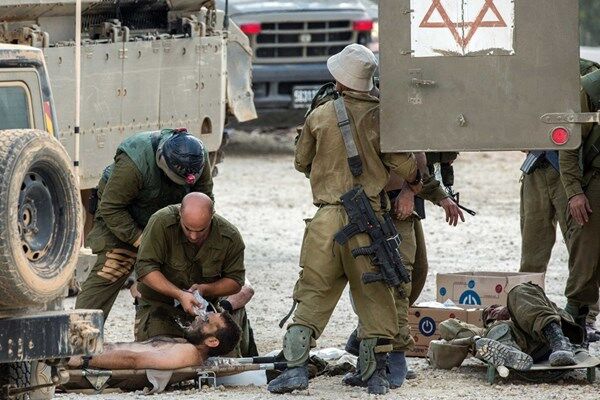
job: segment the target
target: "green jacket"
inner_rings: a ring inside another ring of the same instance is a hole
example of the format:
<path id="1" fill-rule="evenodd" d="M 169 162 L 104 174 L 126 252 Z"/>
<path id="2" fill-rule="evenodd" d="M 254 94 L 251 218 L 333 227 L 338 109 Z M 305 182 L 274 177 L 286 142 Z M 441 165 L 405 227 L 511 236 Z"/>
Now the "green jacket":
<path id="1" fill-rule="evenodd" d="M 207 161 L 201 176 L 192 187 L 179 185 L 170 180 L 156 164 L 155 153 L 152 143 L 152 132 L 141 132 L 124 140 L 117 150 L 114 163 L 108 168 L 99 184 L 99 203 L 95 218 L 100 231 L 107 229 L 120 241 L 133 245 L 138 239 L 142 231 L 153 213 L 168 205 L 180 203 L 186 194 L 193 191 L 202 192 L 214 199 L 212 191 L 213 185 L 210 165 L 208 161 L 208 154 L 204 154 Z M 172 134 L 172 130 L 166 130 L 161 131 L 159 143 L 163 141 Z M 95 228 L 90 234 L 89 241 L 107 232 L 97 232 Z"/>

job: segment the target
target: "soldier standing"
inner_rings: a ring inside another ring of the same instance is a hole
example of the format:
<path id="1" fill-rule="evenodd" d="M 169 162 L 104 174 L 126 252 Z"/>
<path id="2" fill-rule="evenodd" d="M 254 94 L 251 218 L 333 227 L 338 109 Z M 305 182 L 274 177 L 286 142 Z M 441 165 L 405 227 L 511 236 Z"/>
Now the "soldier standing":
<path id="1" fill-rule="evenodd" d="M 579 325 L 584 326 L 590 307 L 598 302 L 600 281 L 600 208 L 600 129 L 600 124 L 594 123 L 582 127 L 582 145 L 579 149 L 560 152 L 560 162 L 561 176 L 568 199 L 568 222 L 567 242 L 569 249 L 569 272 L 565 292 L 567 303 L 565 310 L 570 313 Z M 582 111 L 596 112 L 600 110 L 600 69 L 582 76 Z"/>
<path id="2" fill-rule="evenodd" d="M 188 133 L 186 129 L 165 129 L 159 132 L 145 132 L 134 135 L 123 141 L 117 149 L 113 164 L 106 168 L 98 186 L 98 205 L 95 215 L 94 225 L 86 240 L 87 244 L 98 257 L 76 300 L 75 308 L 92 309 L 101 309 L 106 320 L 119 291 L 132 271 L 142 236 L 142 232 L 152 214 L 167 205 L 179 203 L 186 194 L 194 191 L 203 192 L 212 198 L 212 178 L 207 153 L 201 141 Z"/>
<path id="3" fill-rule="evenodd" d="M 424 268 L 423 285 L 425 280 L 427 267 L 426 253 L 423 260 L 417 258 L 420 246 L 422 253 L 426 251 L 421 223 L 421 217 L 415 210 L 416 196 L 403 180 L 392 173 L 386 189 L 387 194 L 393 206 L 393 218 L 394 224 L 402 240 L 399 248 L 403 263 L 407 271 L 411 272 L 411 280 L 414 276 L 415 268 L 420 268 L 419 274 Z M 391 389 L 399 388 L 407 377 L 408 369 L 405 356 L 405 352 L 411 349 L 414 343 L 408 322 L 408 308 L 416 298 L 413 294 L 413 280 L 402 285 L 403 296 L 395 295 L 395 301 L 399 328 L 399 332 L 392 343 L 393 349 L 388 358 L 388 379 Z M 423 178 L 423 188 L 417 197 L 438 205 L 444 209 L 446 216 L 446 220 L 451 226 L 456 226 L 459 220 L 464 221 L 463 213 L 447 192 L 441 188 L 439 181 L 429 174 L 425 153 L 416 153 L 415 155 L 419 169 Z M 357 336 L 357 329 L 350 336 L 346 345 L 346 351 L 358 356 L 359 352 L 359 342 Z M 343 380 L 345 384 L 356 386 L 365 386 L 360 377 L 360 372 L 346 374 Z M 416 289 L 420 292 L 422 285 Z"/>
<path id="4" fill-rule="evenodd" d="M 268 389 L 274 393 L 284 393 L 308 388 L 308 372 L 306 364 L 312 341 L 320 337 L 348 281 L 361 324 L 359 335 L 361 341 L 359 362 L 362 366 L 362 379 L 367 382 L 369 393 L 380 394 L 387 393 L 389 386 L 385 372 L 387 355 L 392 348 L 391 342 L 398 332 L 398 326 L 393 291 L 382 282 L 364 284 L 361 279 L 363 273 L 377 271 L 366 256 L 352 257 L 351 250 L 371 243 L 369 237 L 365 233 L 352 236 L 344 247 L 334 242 L 334 236 L 350 221 L 340 201 L 341 196 L 356 186 L 361 185 L 375 211 L 381 213 L 381 193 L 389 179 L 388 169 L 405 179 L 414 191 L 420 190 L 421 181 L 413 154 L 382 154 L 380 150 L 379 119 L 379 99 L 367 93 L 372 89 L 372 78 L 378 63 L 373 53 L 364 46 L 353 43 L 328 60 L 328 67 L 336 82 L 336 88 L 341 97 L 321 105 L 308 116 L 298 140 L 295 155 L 295 168 L 310 177 L 314 203 L 318 208 L 316 215 L 307 223 L 300 256 L 301 271 L 292 296 L 298 307 L 284 337 L 283 353 L 288 363 L 288 369 L 269 384 Z M 339 117 L 345 108 L 348 116 L 346 122 Z M 349 127 L 343 134 L 345 125 Z"/>

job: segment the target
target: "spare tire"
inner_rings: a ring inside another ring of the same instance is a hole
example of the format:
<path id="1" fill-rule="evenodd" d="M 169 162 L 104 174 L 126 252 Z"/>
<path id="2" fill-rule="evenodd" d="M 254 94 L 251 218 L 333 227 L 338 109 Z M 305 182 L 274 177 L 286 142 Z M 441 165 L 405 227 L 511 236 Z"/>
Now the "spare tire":
<path id="1" fill-rule="evenodd" d="M 0 134 L 0 230 L 0 308 L 21 308 L 48 302 L 63 294 L 74 272 L 81 238 L 81 224 L 82 212 L 80 198 L 70 159 L 64 147 L 53 137 L 46 132 L 37 130 L 4 130 Z"/>

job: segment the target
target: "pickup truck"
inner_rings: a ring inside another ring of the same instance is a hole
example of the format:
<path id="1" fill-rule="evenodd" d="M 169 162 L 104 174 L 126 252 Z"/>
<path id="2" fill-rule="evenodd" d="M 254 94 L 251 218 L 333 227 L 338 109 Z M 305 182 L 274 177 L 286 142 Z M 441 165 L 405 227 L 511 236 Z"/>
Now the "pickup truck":
<path id="1" fill-rule="evenodd" d="M 251 122 L 252 126 L 290 127 L 301 122 L 306 109 L 319 87 L 332 80 L 326 66 L 327 58 L 343 49 L 347 45 L 352 43 L 369 44 L 374 23 L 373 17 L 369 15 L 362 1 L 356 0 L 339 1 L 335 0 L 274 1 L 262 2 L 251 0 L 228 0 L 228 12 L 230 17 L 250 39 L 250 45 L 253 50 L 253 86 L 255 105 L 260 118 Z M 219 0 L 216 5 L 221 10 L 225 9 L 225 0 Z"/>

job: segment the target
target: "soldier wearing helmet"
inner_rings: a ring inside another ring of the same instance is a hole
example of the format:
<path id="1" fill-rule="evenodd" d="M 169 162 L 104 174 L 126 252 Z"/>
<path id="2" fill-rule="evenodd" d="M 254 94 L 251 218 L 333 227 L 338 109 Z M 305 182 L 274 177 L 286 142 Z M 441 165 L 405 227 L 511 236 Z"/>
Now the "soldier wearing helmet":
<path id="1" fill-rule="evenodd" d="M 135 261 L 143 230 L 151 216 L 158 210 L 169 205 L 179 203 L 188 192 L 203 192 L 213 200 L 213 185 L 207 151 L 201 141 L 183 129 L 167 129 L 157 132 L 142 132 L 125 139 L 118 147 L 113 163 L 105 169 L 98 187 L 98 206 L 96 210 L 91 210 L 95 215 L 94 226 L 86 239 L 86 243 L 98 257 L 76 300 L 76 308 L 101 309 L 106 319 L 118 294 L 119 290 L 130 275 Z"/>

